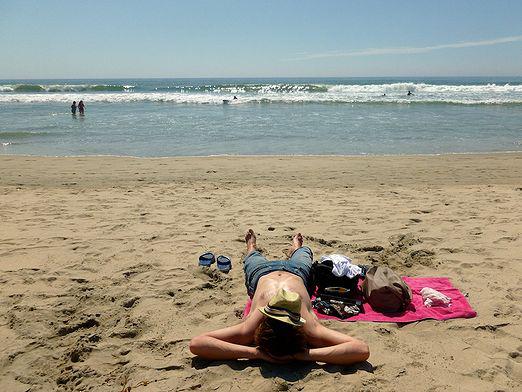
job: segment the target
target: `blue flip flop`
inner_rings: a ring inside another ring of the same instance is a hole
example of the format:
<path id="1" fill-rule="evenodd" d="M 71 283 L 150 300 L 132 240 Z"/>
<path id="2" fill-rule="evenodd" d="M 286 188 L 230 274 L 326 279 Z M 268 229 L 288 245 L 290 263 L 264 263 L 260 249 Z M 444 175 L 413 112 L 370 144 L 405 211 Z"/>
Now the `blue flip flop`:
<path id="1" fill-rule="evenodd" d="M 227 273 L 231 270 L 232 266 L 232 263 L 230 258 L 226 256 L 221 255 L 217 257 L 217 268 L 222 272 Z"/>
<path id="2" fill-rule="evenodd" d="M 208 267 L 210 267 L 216 260 L 214 254 L 211 252 L 207 252 L 199 256 L 199 266 Z"/>

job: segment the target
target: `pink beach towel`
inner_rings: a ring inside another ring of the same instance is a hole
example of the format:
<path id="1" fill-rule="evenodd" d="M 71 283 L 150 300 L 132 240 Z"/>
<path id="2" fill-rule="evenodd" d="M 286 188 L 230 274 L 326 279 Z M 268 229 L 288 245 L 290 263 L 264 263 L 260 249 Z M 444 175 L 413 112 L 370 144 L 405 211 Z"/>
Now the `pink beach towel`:
<path id="1" fill-rule="evenodd" d="M 319 319 L 333 319 L 341 321 L 359 321 L 382 322 L 407 323 L 426 319 L 445 320 L 455 318 L 471 318 L 476 317 L 477 313 L 472 309 L 465 297 L 460 291 L 453 286 L 448 278 L 438 277 L 421 277 L 417 278 L 403 277 L 404 281 L 409 285 L 412 290 L 413 297 L 410 306 L 405 312 L 394 314 L 384 314 L 374 311 L 368 303 L 363 303 L 363 311 L 356 316 L 343 320 L 336 317 L 324 315 L 316 312 Z M 425 287 L 429 287 L 434 289 L 451 298 L 451 307 L 428 307 L 424 306 L 420 290 Z M 249 314 L 251 307 L 251 299 L 249 298 L 244 310 L 244 316 Z"/>

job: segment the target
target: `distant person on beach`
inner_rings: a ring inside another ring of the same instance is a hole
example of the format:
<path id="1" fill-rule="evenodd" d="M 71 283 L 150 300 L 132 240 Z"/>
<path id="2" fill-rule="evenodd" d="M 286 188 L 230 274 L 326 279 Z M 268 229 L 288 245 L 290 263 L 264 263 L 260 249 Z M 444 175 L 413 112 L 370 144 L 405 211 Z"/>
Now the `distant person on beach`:
<path id="1" fill-rule="evenodd" d="M 407 95 L 409 96 L 413 95 L 413 94 L 409 89 Z"/>
<path id="2" fill-rule="evenodd" d="M 76 101 L 73 101 L 72 105 L 71 106 L 71 111 L 72 115 L 76 115 L 77 105 L 76 106 Z"/>
<path id="3" fill-rule="evenodd" d="M 80 100 L 78 104 L 78 108 L 79 112 L 80 115 L 84 115 L 85 107 L 84 102 L 83 104 L 83 100 Z"/>
<path id="4" fill-rule="evenodd" d="M 312 309 L 309 291 L 311 280 L 312 252 L 310 248 L 303 245 L 303 236 L 299 233 L 294 236 L 289 250 L 290 258 L 284 261 L 269 261 L 257 250 L 255 232 L 250 228 L 245 235 L 247 252 L 243 267 L 245 272 L 247 291 L 252 300 L 250 312 L 240 324 L 204 333 L 193 338 L 190 343 L 190 351 L 194 354 L 209 360 L 259 359 L 278 364 L 300 361 L 315 361 L 341 365 L 346 365 L 364 361 L 369 358 L 369 350 L 366 343 L 320 324 Z"/>

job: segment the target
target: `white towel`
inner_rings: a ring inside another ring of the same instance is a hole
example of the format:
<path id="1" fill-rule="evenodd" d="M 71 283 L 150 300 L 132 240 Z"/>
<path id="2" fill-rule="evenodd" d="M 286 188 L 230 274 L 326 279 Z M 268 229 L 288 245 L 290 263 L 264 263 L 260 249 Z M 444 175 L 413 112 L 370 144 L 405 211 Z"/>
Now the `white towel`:
<path id="1" fill-rule="evenodd" d="M 352 278 L 362 273 L 362 269 L 358 266 L 354 264 L 352 264 L 352 260 L 348 257 L 343 255 L 337 254 L 331 254 L 327 255 L 321 256 L 320 262 L 322 263 L 327 260 L 332 261 L 333 267 L 332 273 L 338 277 L 345 276 L 349 278 Z"/>

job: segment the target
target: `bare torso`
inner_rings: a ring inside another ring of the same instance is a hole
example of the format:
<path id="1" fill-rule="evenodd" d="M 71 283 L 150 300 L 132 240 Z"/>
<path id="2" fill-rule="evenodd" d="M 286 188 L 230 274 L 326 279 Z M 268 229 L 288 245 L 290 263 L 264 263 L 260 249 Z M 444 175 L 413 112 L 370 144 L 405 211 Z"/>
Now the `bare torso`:
<path id="1" fill-rule="evenodd" d="M 312 310 L 310 297 L 302 280 L 300 277 L 291 273 L 283 271 L 274 271 L 264 276 L 259 279 L 255 293 L 252 299 L 251 315 L 257 307 L 263 307 L 268 304 L 269 300 L 282 288 L 299 294 L 302 302 L 301 309 L 301 315 L 307 322 L 305 328 L 314 324 L 317 319 Z"/>

